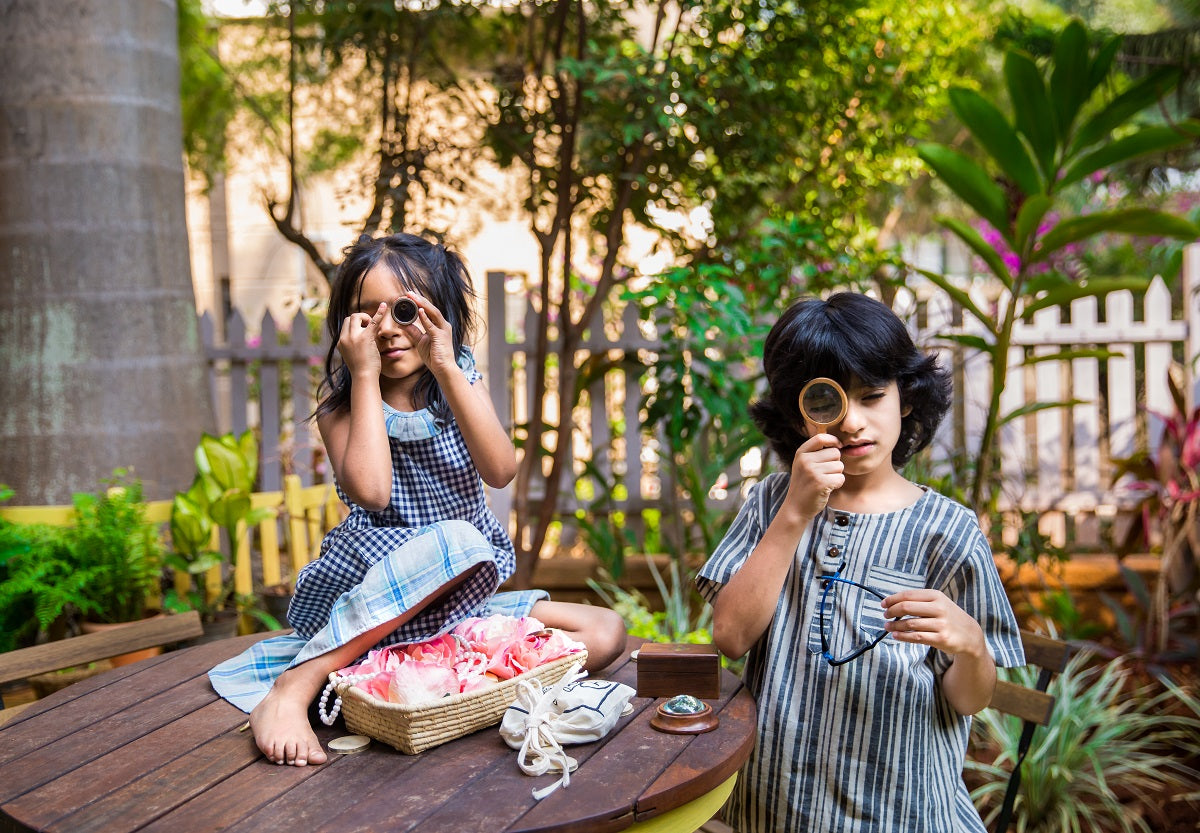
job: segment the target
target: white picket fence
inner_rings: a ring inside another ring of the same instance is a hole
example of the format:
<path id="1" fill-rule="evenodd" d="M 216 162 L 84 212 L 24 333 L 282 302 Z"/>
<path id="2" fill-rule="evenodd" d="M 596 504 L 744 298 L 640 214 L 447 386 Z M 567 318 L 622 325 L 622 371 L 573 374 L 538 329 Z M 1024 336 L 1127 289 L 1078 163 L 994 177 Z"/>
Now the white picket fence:
<path id="1" fill-rule="evenodd" d="M 1200 260 L 1191 251 L 1185 261 L 1182 314 L 1174 314 L 1171 293 L 1161 279 L 1156 279 L 1142 298 L 1125 291 L 1073 303 L 1065 316 L 1059 309 L 1045 309 L 1015 328 L 1009 362 L 1012 366 L 1002 398 L 1002 413 L 1010 413 L 1034 402 L 1074 402 L 1068 406 L 1038 411 L 1005 424 L 999 437 L 1004 507 L 1042 513 L 1042 529 L 1058 543 L 1085 549 L 1109 546 L 1113 523 L 1139 499 L 1127 479 L 1115 483 L 1115 460 L 1158 445 L 1163 425 L 1153 412 L 1170 414 L 1174 407 L 1167 388 L 1167 369 L 1173 357 L 1185 365 L 1191 387 L 1195 385 L 1193 362 L 1200 349 L 1200 307 L 1194 287 L 1200 287 Z M 956 453 L 978 449 L 991 382 L 986 354 L 941 342 L 938 336 L 953 333 L 980 335 L 979 326 L 929 283 L 901 292 L 895 307 L 921 345 L 938 350 L 954 370 L 956 394 L 954 408 L 938 433 L 931 456 L 935 462 L 952 466 Z M 634 517 L 643 508 L 660 506 L 665 484 L 653 455 L 654 437 L 648 431 L 629 430 L 622 444 L 608 444 L 608 424 L 619 415 L 629 427 L 639 425 L 635 398 L 591 397 L 590 411 L 573 414 L 573 442 L 605 457 L 607 466 L 621 470 L 630 493 L 614 507 Z M 489 384 L 501 416 L 510 426 L 528 419 L 528 402 L 535 393 L 528 388 L 526 331 L 532 332 L 532 314 L 523 299 L 506 290 L 507 274 L 488 274 Z M 615 335 L 609 328 L 595 328 L 575 359 L 581 363 L 590 351 L 634 347 L 653 350 L 654 343 L 639 332 L 628 308 Z M 1071 349 L 1106 348 L 1115 354 L 1106 359 L 1086 357 L 1024 365 L 1026 358 Z M 974 300 L 984 308 L 995 301 L 981 284 L 971 290 Z M 625 370 L 623 390 L 638 391 L 636 372 Z M 564 495 L 560 504 L 563 514 L 580 508 L 573 495 Z M 726 494 L 716 490 L 712 499 L 725 504 L 738 499 L 736 491 Z M 495 497 L 501 512 L 510 505 L 503 492 Z"/>
<path id="2" fill-rule="evenodd" d="M 1200 351 L 1200 257 L 1186 257 L 1182 305 L 1173 302 L 1168 288 L 1157 279 L 1143 298 L 1128 292 L 1112 293 L 1099 305 L 1093 298 L 1075 302 L 1066 317 L 1047 309 L 1016 328 L 1011 361 L 1068 348 L 1106 347 L 1118 354 L 1107 359 L 1077 358 L 1067 363 L 1044 362 L 1011 371 L 1002 401 L 1006 413 L 1035 401 L 1079 400 L 1069 407 L 1044 410 L 1007 424 L 1000 438 L 1005 501 L 1009 506 L 1044 513 L 1048 531 L 1080 548 L 1105 546 L 1112 522 L 1135 497 L 1123 484 L 1113 484 L 1114 460 L 1157 445 L 1162 425 L 1150 412 L 1172 412 L 1165 374 L 1172 357 L 1185 363 L 1191 388 L 1197 383 L 1192 362 Z M 261 436 L 260 489 L 276 489 L 284 474 L 297 473 L 306 485 L 327 477 L 319 436 L 305 419 L 313 410 L 318 367 L 327 349 L 324 341 L 313 343 L 302 315 L 282 329 L 265 314 L 257 338 L 246 338 L 247 326 L 236 313 L 219 340 L 207 315 L 201 321 L 220 431 L 255 428 Z M 603 471 L 620 471 L 629 493 L 613 503 L 632 518 L 664 506 L 663 495 L 672 488 L 657 461 L 655 436 L 638 425 L 639 373 L 628 369 L 614 372 L 572 416 L 572 442 L 576 450 L 575 476 L 581 475 L 585 459 L 593 459 Z M 507 427 L 526 421 L 534 392 L 526 364 L 532 311 L 504 272 L 488 272 L 487 346 L 483 353 L 490 390 Z M 991 374 L 983 354 L 943 345 L 939 348 L 954 369 L 957 401 L 934 443 L 933 460 L 951 461 L 955 452 L 978 448 Z M 975 332 L 949 299 L 926 284 L 901 293 L 895 308 L 908 321 L 918 343 L 934 347 L 938 334 Z M 575 359 L 582 362 L 591 351 L 614 349 L 652 351 L 656 343 L 639 332 L 632 309 L 624 310 L 618 321 L 594 329 Z M 511 488 L 492 493 L 493 506 L 503 518 L 511 509 Z M 724 506 L 739 501 L 738 491 L 717 489 L 709 497 Z M 572 513 L 580 504 L 573 493 L 562 496 L 561 511 Z M 629 427 L 624 436 L 614 442 L 609 426 L 617 420 Z M 972 289 L 978 303 L 989 303 L 983 286 Z"/>
<path id="3" fill-rule="evenodd" d="M 1104 527 L 1137 502 L 1139 494 L 1128 477 L 1117 480 L 1116 460 L 1159 446 L 1164 424 L 1157 414 L 1171 415 L 1174 410 L 1166 378 L 1171 359 L 1182 362 L 1191 374 L 1200 319 L 1195 293 L 1184 284 L 1184 316 L 1175 317 L 1170 289 L 1157 277 L 1142 298 L 1127 291 L 1112 293 L 1100 303 L 1095 297 L 1075 301 L 1066 315 L 1059 309 L 1044 309 L 1014 328 L 1008 381 L 1000 399 L 1004 415 L 1036 402 L 1071 402 L 1065 407 L 1040 410 L 1006 423 L 1000 435 L 1003 506 L 1046 514 L 1044 526 L 1058 538 L 1082 547 L 1103 545 Z M 934 458 L 949 460 L 954 450 L 978 449 L 992 378 L 985 354 L 957 348 L 946 351 L 955 370 L 957 396 L 953 419 L 944 424 L 935 443 Z M 942 293 L 930 293 L 920 301 L 910 295 L 909 305 L 925 307 L 917 338 L 932 344 L 940 333 L 982 334 L 972 319 L 965 320 Z M 1066 350 L 1083 350 L 1105 348 L 1114 354 L 1105 359 L 1086 357 L 1026 364 L 1027 359 Z M 983 290 L 972 292 L 976 304 L 990 303 Z"/>

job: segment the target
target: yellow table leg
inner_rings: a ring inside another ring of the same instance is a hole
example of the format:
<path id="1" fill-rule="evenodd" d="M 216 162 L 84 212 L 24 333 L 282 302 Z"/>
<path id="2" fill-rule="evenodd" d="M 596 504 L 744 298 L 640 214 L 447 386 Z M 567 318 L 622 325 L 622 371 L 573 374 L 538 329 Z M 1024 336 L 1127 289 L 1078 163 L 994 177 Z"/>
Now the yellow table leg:
<path id="1" fill-rule="evenodd" d="M 693 833 L 713 817 L 724 804 L 736 783 L 737 777 L 736 773 L 726 781 L 711 791 L 688 803 L 655 817 L 633 825 L 625 830 L 629 833 Z"/>

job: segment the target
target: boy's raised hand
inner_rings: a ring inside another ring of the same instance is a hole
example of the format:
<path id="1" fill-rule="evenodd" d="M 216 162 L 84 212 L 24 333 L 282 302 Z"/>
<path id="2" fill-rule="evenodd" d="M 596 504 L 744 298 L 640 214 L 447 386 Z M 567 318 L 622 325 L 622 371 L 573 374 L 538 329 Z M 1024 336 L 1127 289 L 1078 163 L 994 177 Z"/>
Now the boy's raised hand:
<path id="1" fill-rule="evenodd" d="M 982 629 L 977 621 L 939 590 L 928 588 L 904 590 L 886 597 L 881 603 L 886 621 L 885 629 L 898 641 L 931 646 L 949 655 L 968 654 L 975 656 L 986 655 L 987 649 Z"/>
<path id="2" fill-rule="evenodd" d="M 790 483 L 786 500 L 805 518 L 812 518 L 823 511 L 833 490 L 840 488 L 845 482 L 844 470 L 838 440 L 832 435 L 821 433 L 809 438 L 798 448 L 793 460 Z"/>

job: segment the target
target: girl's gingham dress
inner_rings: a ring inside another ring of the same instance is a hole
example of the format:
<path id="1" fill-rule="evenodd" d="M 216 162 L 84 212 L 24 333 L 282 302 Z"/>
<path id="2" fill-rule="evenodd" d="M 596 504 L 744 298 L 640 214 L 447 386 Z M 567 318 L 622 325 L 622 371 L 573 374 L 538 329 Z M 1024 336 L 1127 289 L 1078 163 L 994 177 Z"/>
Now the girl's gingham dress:
<path id="1" fill-rule="evenodd" d="M 323 539 L 320 557 L 301 570 L 287 617 L 295 633 L 263 640 L 209 672 L 216 693 L 248 713 L 263 699 L 282 671 L 341 646 L 355 637 L 430 600 L 417 615 L 376 646 L 422 641 L 447 631 L 464 618 L 497 614 L 527 616 L 536 601 L 548 595 L 541 590 L 495 593 L 499 585 L 514 572 L 515 560 L 511 539 L 487 505 L 483 485 L 455 420 L 438 420 L 426 409 L 406 414 L 384 405 L 393 470 L 390 504 L 381 512 L 370 512 L 350 502 L 339 487 L 338 494 L 351 509 L 348 518 Z M 481 378 L 469 351 L 464 350 L 459 362 L 472 385 Z M 448 596 L 429 600 L 446 582 L 469 571 L 471 575 Z"/>
<path id="2" fill-rule="evenodd" d="M 1000 667 L 1025 664 L 1018 627 L 986 541 L 973 514 L 955 502 L 928 489 L 913 505 L 892 513 L 858 514 L 827 508 L 804 532 L 769 628 L 748 653 L 743 678 L 759 706 L 756 744 L 725 809 L 725 821 L 741 833 L 770 831 L 986 833 L 961 777 L 971 719 L 955 712 L 940 693 L 940 679 L 952 661 L 940 651 L 887 638 L 858 658 L 834 668 L 823 658 L 818 610 L 821 602 L 821 575 L 840 573 L 885 595 L 907 588 L 938 588 L 980 623 L 992 655 Z M 775 472 L 754 487 L 728 533 L 697 578 L 697 586 L 710 604 L 752 552 L 786 496 L 789 474 Z M 834 657 L 846 656 L 854 645 L 883 626 L 880 599 L 863 593 L 856 603 L 829 607 L 826 629 Z"/>

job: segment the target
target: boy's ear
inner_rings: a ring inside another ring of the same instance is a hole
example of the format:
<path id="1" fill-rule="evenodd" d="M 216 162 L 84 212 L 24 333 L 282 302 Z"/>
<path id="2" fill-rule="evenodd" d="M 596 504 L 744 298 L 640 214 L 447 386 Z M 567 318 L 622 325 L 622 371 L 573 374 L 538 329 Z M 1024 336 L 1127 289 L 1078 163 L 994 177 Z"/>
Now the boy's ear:
<path id="1" fill-rule="evenodd" d="M 902 418 L 906 418 L 911 414 L 913 409 L 911 405 L 906 405 L 902 407 L 901 414 Z"/>

